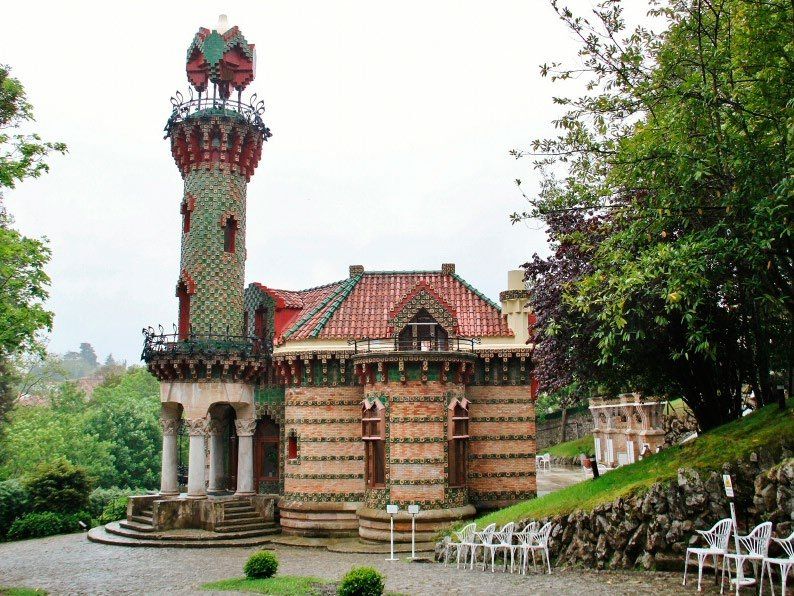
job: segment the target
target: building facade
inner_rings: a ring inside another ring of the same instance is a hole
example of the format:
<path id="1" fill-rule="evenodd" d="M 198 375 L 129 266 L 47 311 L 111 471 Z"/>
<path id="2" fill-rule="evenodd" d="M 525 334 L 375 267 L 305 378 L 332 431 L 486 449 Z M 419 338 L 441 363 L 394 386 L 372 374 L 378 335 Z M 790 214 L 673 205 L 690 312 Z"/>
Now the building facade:
<path id="1" fill-rule="evenodd" d="M 263 107 L 242 101 L 242 90 L 253 80 L 254 49 L 236 28 L 220 24 L 215 30 L 201 28 L 188 49 L 187 75 L 198 97 L 177 98 L 166 132 L 185 187 L 180 204 L 182 250 L 177 283 L 178 321 L 173 334 L 147 329 L 143 359 L 160 381 L 164 436 L 161 499 L 245 499 L 257 494 L 274 496 L 283 533 L 320 536 L 357 535 L 365 539 L 389 539 L 385 504 L 419 504 L 418 539 L 427 538 L 448 522 L 473 516 L 477 510 L 499 507 L 535 496 L 535 420 L 530 351 L 530 318 L 522 271 L 509 271 L 508 286 L 497 305 L 465 281 L 449 263 L 434 271 L 365 271 L 364 266 L 351 266 L 345 279 L 306 290 L 280 290 L 256 282 L 244 289 L 247 185 L 259 161 L 270 132 L 261 119 Z M 177 469 L 180 428 L 190 435 L 186 490 L 183 495 Z M 398 539 L 410 539 L 402 518 L 398 518 Z"/>
<path id="2" fill-rule="evenodd" d="M 594 447 L 598 464 L 607 467 L 615 467 L 633 463 L 648 454 L 655 453 L 665 446 L 664 416 L 664 408 L 667 402 L 654 399 L 646 399 L 637 393 L 626 393 L 613 399 L 599 398 L 591 398 L 589 407 L 593 418 Z"/>

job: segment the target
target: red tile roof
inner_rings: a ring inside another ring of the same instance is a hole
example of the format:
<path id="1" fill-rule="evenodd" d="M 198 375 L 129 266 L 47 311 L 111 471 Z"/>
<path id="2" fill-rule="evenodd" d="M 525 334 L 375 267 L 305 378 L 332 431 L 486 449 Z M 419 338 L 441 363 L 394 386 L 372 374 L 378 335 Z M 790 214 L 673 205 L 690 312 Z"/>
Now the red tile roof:
<path id="1" fill-rule="evenodd" d="M 466 337 L 513 336 L 500 311 L 499 307 L 456 274 L 443 274 L 439 271 L 411 271 L 407 272 L 370 272 L 324 286 L 296 292 L 262 288 L 274 297 L 279 296 L 285 308 L 295 308 L 301 302 L 299 313 L 282 329 L 277 329 L 277 342 L 314 338 L 340 339 L 383 338 L 390 337 L 389 322 L 393 311 L 416 290 L 419 284 L 426 285 L 457 318 L 459 335 Z"/>

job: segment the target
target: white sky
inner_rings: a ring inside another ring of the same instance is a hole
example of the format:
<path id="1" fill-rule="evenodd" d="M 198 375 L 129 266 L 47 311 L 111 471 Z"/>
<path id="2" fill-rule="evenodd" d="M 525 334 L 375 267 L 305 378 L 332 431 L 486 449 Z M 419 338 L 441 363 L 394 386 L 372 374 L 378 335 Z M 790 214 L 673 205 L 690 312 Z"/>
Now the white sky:
<path id="1" fill-rule="evenodd" d="M 248 191 L 246 284 L 257 280 L 271 287 L 298 289 L 343 279 L 350 264 L 362 264 L 368 269 L 439 269 L 442 262 L 456 262 L 458 273 L 495 300 L 506 285 L 506 273 L 545 248 L 545 234 L 530 226 L 510 226 L 508 214 L 525 206 L 512 180 L 519 177 L 532 189 L 534 177 L 529 160 L 514 161 L 507 153 L 551 132 L 550 122 L 559 112 L 551 97 L 564 91 L 539 76 L 539 64 L 574 57 L 577 45 L 545 0 L 500 1 L 271 1 L 263 2 L 12 2 L 3 7 L 0 55 L 26 87 L 37 117 L 37 130 L 47 139 L 67 142 L 69 155 L 51 160 L 51 173 L 5 193 L 6 204 L 23 234 L 49 237 L 53 252 L 50 308 L 56 313 L 50 349 L 61 353 L 89 340 L 99 353 L 138 362 L 143 325 L 175 322 L 177 306 L 173 291 L 178 277 L 182 181 L 162 134 L 174 90 L 188 91 L 184 71 L 186 49 L 199 26 L 213 27 L 222 11 L 257 48 L 257 78 L 249 88 L 267 103 L 266 121 L 273 133 Z M 587 0 L 570 0 L 571 6 L 589 7 Z"/>

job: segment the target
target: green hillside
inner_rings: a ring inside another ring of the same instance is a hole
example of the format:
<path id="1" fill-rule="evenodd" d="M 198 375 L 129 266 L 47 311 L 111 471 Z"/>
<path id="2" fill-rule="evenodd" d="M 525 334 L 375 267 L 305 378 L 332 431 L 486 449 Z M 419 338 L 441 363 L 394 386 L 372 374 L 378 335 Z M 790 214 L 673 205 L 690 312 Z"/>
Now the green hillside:
<path id="1" fill-rule="evenodd" d="M 542 497 L 519 503 L 510 507 L 495 511 L 478 519 L 478 528 L 491 523 L 501 524 L 524 519 L 536 519 L 552 515 L 565 514 L 577 509 L 590 510 L 599 505 L 643 491 L 657 482 L 676 478 L 678 468 L 688 467 L 700 470 L 719 470 L 724 463 L 746 458 L 752 452 L 764 447 L 779 449 L 782 442 L 794 445 L 794 400 L 789 400 L 788 409 L 782 413 L 776 405 L 768 406 L 751 415 L 713 430 L 684 445 L 672 447 L 636 463 L 618 468 L 603 475 L 598 479 L 592 479 Z"/>

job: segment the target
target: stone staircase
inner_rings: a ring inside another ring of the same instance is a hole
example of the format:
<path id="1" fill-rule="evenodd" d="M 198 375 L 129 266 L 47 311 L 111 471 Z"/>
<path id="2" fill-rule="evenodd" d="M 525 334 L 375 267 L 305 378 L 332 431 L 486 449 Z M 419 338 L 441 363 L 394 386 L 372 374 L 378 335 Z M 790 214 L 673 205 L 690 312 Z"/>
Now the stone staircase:
<path id="1" fill-rule="evenodd" d="M 280 532 L 280 528 L 276 522 L 263 520 L 248 500 L 231 499 L 222 503 L 223 511 L 222 521 L 216 525 L 215 531 L 194 529 L 155 530 L 153 524 L 153 513 L 151 509 L 145 509 L 129 519 L 110 523 L 105 526 L 92 529 L 88 535 L 88 539 L 94 542 L 117 545 L 198 548 L 248 546 L 260 546 L 270 542 L 272 535 Z"/>

